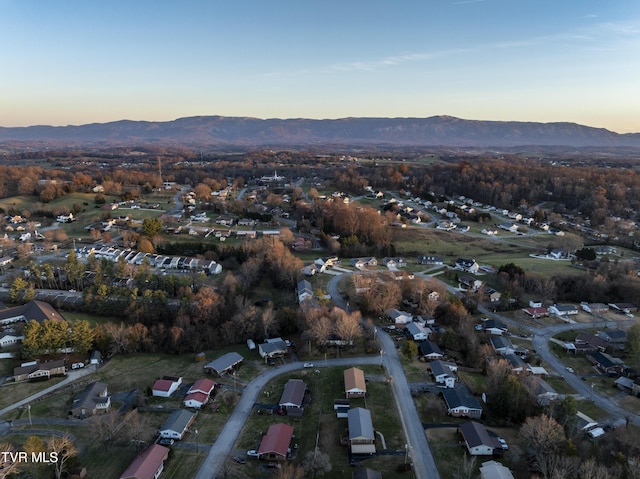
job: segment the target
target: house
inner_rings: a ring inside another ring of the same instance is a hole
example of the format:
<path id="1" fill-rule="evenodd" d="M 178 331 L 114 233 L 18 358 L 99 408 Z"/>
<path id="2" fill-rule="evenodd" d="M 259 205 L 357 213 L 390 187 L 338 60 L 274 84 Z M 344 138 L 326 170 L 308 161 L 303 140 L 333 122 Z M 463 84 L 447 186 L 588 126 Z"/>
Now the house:
<path id="1" fill-rule="evenodd" d="M 542 406 L 547 406 L 554 400 L 558 399 L 559 395 L 552 386 L 543 379 L 535 376 L 529 376 L 524 380 L 527 388 L 536 399 L 537 403 Z"/>
<path id="2" fill-rule="evenodd" d="M 300 379 L 289 379 L 285 385 L 283 392 L 278 403 L 281 409 L 286 410 L 288 414 L 295 413 L 295 410 L 302 412 L 305 394 L 307 389 L 305 382 Z"/>
<path id="3" fill-rule="evenodd" d="M 482 463 L 480 470 L 480 479 L 515 479 L 510 469 L 498 462 L 492 460 Z"/>
<path id="4" fill-rule="evenodd" d="M 455 417 L 467 417 L 473 419 L 480 419 L 483 411 L 482 407 L 476 398 L 471 393 L 466 384 L 462 383 L 456 387 L 444 389 L 442 393 L 444 399 L 447 407 L 448 415 Z"/>
<path id="5" fill-rule="evenodd" d="M 46 378 L 48 379 L 54 376 L 64 375 L 66 371 L 64 360 L 55 360 L 42 363 L 37 362 L 25 363 L 21 366 L 13 369 L 14 382 Z"/>
<path id="6" fill-rule="evenodd" d="M 20 321 L 28 322 L 32 320 L 42 323 L 45 319 L 54 320 L 66 320 L 63 316 L 48 303 L 41 301 L 33 300 L 21 305 L 0 310 L 0 325 L 4 325 L 14 323 Z"/>
<path id="7" fill-rule="evenodd" d="M 194 421 L 196 417 L 196 413 L 181 409 L 179 409 L 172 412 L 168 419 L 164 422 L 159 431 L 160 436 L 163 438 L 168 438 L 177 440 L 181 440 L 184 436 L 188 429 Z"/>
<path id="8" fill-rule="evenodd" d="M 205 394 L 201 392 L 191 392 L 193 393 L 188 393 L 183 401 L 184 406 L 196 409 L 200 409 L 207 403 L 209 399 L 209 395 Z"/>
<path id="9" fill-rule="evenodd" d="M 586 356 L 588 357 L 586 358 L 600 371 L 610 376 L 619 376 L 626 369 L 622 360 L 613 357 L 603 352 L 597 352 Z"/>
<path id="10" fill-rule="evenodd" d="M 470 455 L 493 455 L 495 449 L 501 449 L 495 437 L 491 437 L 484 425 L 473 421 L 460 424 L 459 431 Z"/>
<path id="11" fill-rule="evenodd" d="M 347 399 L 352 398 L 361 398 L 366 397 L 367 389 L 365 378 L 363 370 L 353 367 L 352 368 L 345 370 L 343 374 L 345 387 L 345 395 Z"/>
<path id="12" fill-rule="evenodd" d="M 424 265 L 440 265 L 438 266 L 444 265 L 444 258 L 441 256 L 422 255 L 417 257 L 417 264 Z"/>
<path id="13" fill-rule="evenodd" d="M 503 336 L 491 336 L 490 342 L 495 352 L 502 355 L 505 355 L 513 353 L 517 350 L 509 339 Z"/>
<path id="14" fill-rule="evenodd" d="M 431 329 L 415 322 L 410 322 L 412 323 L 407 324 L 406 331 L 412 338 L 415 341 L 423 341 L 428 340 L 431 333 Z"/>
<path id="15" fill-rule="evenodd" d="M 467 275 L 459 276 L 459 283 L 461 287 L 464 287 L 471 291 L 476 291 L 482 287 L 483 282 L 472 277 Z"/>
<path id="16" fill-rule="evenodd" d="M 164 376 L 163 378 L 155 381 L 152 388 L 152 395 L 155 397 L 169 397 L 179 388 L 182 383 L 182 377 L 176 377 Z"/>
<path id="17" fill-rule="evenodd" d="M 203 378 L 198 380 L 192 385 L 188 391 L 188 395 L 190 393 L 200 392 L 206 394 L 208 397 L 214 391 L 216 384 L 213 380 L 207 378 Z"/>
<path id="18" fill-rule="evenodd" d="M 385 266 L 390 267 L 405 267 L 407 264 L 406 259 L 401 257 L 385 257 L 382 262 Z"/>
<path id="19" fill-rule="evenodd" d="M 512 372 L 517 375 L 524 373 L 529 373 L 529 368 L 526 362 L 519 356 L 512 353 L 504 355 L 504 359 L 510 364 Z"/>
<path id="20" fill-rule="evenodd" d="M 601 303 L 581 303 L 580 306 L 583 311 L 593 314 L 602 314 L 608 311 L 609 309 L 608 305 Z"/>
<path id="21" fill-rule="evenodd" d="M 445 355 L 443 353 L 435 342 L 427 340 L 419 344 L 418 348 L 419 350 L 418 354 L 420 358 L 427 360 L 436 360 L 441 358 Z"/>
<path id="22" fill-rule="evenodd" d="M 500 336 L 508 332 L 508 327 L 503 323 L 499 320 L 495 319 L 486 319 L 483 325 L 486 332 L 492 335 L 498 335 Z"/>
<path id="23" fill-rule="evenodd" d="M 607 349 L 607 344 L 605 340 L 595 335 L 588 333 L 579 333 L 573 343 L 565 344 L 565 347 L 568 352 L 579 353 L 588 353 L 603 352 Z"/>
<path id="24" fill-rule="evenodd" d="M 477 262 L 473 259 L 457 258 L 454 265 L 455 269 L 467 272 L 473 274 L 477 274 L 479 270 L 479 266 Z"/>
<path id="25" fill-rule="evenodd" d="M 287 459 L 289 453 L 291 438 L 292 440 L 294 430 L 292 426 L 283 423 L 279 423 L 270 426 L 266 435 L 263 437 L 258 450 L 259 459 L 268 460 L 282 461 Z"/>
<path id="26" fill-rule="evenodd" d="M 631 303 L 609 303 L 608 305 L 610 309 L 616 312 L 623 314 L 629 314 L 638 311 L 638 307 Z"/>
<path id="27" fill-rule="evenodd" d="M 94 382 L 84 387 L 86 388 L 74 398 L 70 411 L 70 415 L 81 418 L 87 417 L 95 414 L 99 412 L 105 412 L 109 410 L 111 403 L 111 399 L 108 393 L 107 384 L 100 382 Z"/>
<path id="28" fill-rule="evenodd" d="M 489 301 L 489 302 L 493 303 L 500 302 L 501 297 L 501 293 L 492 288 L 486 288 L 485 292 Z"/>
<path id="29" fill-rule="evenodd" d="M 258 352 L 261 357 L 266 360 L 270 358 L 281 357 L 287 354 L 287 346 L 285 341 L 280 338 L 275 338 L 264 341 L 265 342 L 258 345 Z"/>
<path id="30" fill-rule="evenodd" d="M 164 446 L 154 444 L 146 449 L 136 457 L 126 470 L 121 474 L 120 479 L 157 479 L 163 471 L 164 463 L 168 457 L 170 449 Z"/>
<path id="31" fill-rule="evenodd" d="M 365 257 L 361 258 L 353 258 L 350 260 L 350 264 L 357 269 L 363 269 L 367 267 L 375 267 L 378 263 L 376 257 Z"/>
<path id="32" fill-rule="evenodd" d="M 634 390 L 635 381 L 629 378 L 624 376 L 619 376 L 614 382 L 617 388 L 623 391 L 630 393 L 632 393 Z"/>
<path id="33" fill-rule="evenodd" d="M 526 308 L 521 309 L 534 319 L 537 318 L 549 316 L 549 310 L 545 307 L 530 307 Z"/>
<path id="34" fill-rule="evenodd" d="M 348 415 L 348 440 L 351 454 L 373 454 L 376 452 L 374 431 L 372 423 L 371 414 L 368 409 L 360 408 L 354 408 L 349 410 Z"/>
<path id="35" fill-rule="evenodd" d="M 388 311 L 387 315 L 391 321 L 396 324 L 406 324 L 412 322 L 413 316 L 409 313 L 396 309 L 392 309 Z"/>
<path id="36" fill-rule="evenodd" d="M 313 298 L 314 293 L 310 282 L 306 280 L 302 280 L 298 282 L 297 288 L 298 302 L 301 303 L 312 298 Z"/>
<path id="37" fill-rule="evenodd" d="M 502 223 L 498 225 L 498 228 L 507 231 L 511 233 L 517 233 L 519 228 L 517 224 L 513 223 Z"/>
<path id="38" fill-rule="evenodd" d="M 434 360 L 430 362 L 431 372 L 434 377 L 434 379 L 437 384 L 444 384 L 446 388 L 454 388 L 457 380 L 456 374 L 458 367 L 456 363 L 438 360 Z"/>
<path id="39" fill-rule="evenodd" d="M 602 331 L 597 333 L 597 337 L 602 339 L 608 343 L 615 346 L 618 345 L 624 345 L 627 341 L 627 331 L 619 329 L 611 330 Z"/>
<path id="40" fill-rule="evenodd" d="M 208 402 L 211 394 L 214 390 L 216 384 L 213 380 L 206 378 L 200 379 L 193 384 L 188 391 L 183 403 L 187 407 L 199 409 Z"/>
<path id="41" fill-rule="evenodd" d="M 304 266 L 301 271 L 306 276 L 312 276 L 316 274 L 318 272 L 322 272 L 322 269 L 318 269 L 320 268 L 314 264 L 310 264 Z M 324 267 L 319 267 L 322 268 Z"/>
<path id="42" fill-rule="evenodd" d="M 596 421 L 585 414 L 579 411 L 575 414 L 576 418 L 576 423 L 575 425 L 577 430 L 583 431 L 587 431 L 594 428 L 598 425 L 597 421 Z"/>
<path id="43" fill-rule="evenodd" d="M 22 334 L 18 334 L 13 328 L 10 328 L 0 333 L 0 347 L 6 347 L 19 342 L 25 338 Z"/>
<path id="44" fill-rule="evenodd" d="M 572 315 L 578 315 L 578 310 L 576 306 L 569 304 L 555 304 L 549 307 L 549 313 L 557 316 L 564 317 Z"/>
<path id="45" fill-rule="evenodd" d="M 227 353 L 204 366 L 204 370 L 213 374 L 220 376 L 231 371 L 243 361 L 244 359 L 239 353 L 235 352 Z"/>

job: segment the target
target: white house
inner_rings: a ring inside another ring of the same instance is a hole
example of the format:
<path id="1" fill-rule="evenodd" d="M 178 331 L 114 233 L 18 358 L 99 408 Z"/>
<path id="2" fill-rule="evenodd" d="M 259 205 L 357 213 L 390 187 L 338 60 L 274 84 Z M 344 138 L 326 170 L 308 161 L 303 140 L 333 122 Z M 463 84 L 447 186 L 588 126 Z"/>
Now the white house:
<path id="1" fill-rule="evenodd" d="M 390 320 L 396 324 L 406 324 L 412 322 L 412 314 L 396 309 L 392 309 L 387 313 Z"/>
<path id="2" fill-rule="evenodd" d="M 499 446 L 496 439 L 490 436 L 486 428 L 482 424 L 472 421 L 461 424 L 459 429 L 468 451 L 470 455 L 493 455 L 494 451 Z"/>
<path id="3" fill-rule="evenodd" d="M 411 336 L 414 341 L 423 341 L 428 340 L 431 332 L 430 328 L 424 326 L 414 322 L 410 322 L 412 323 L 407 324 L 406 330 Z"/>
<path id="4" fill-rule="evenodd" d="M 429 362 L 432 374 L 436 383 L 440 384 L 444 384 L 446 388 L 451 388 L 455 387 L 456 379 L 457 381 L 456 374 L 458 367 L 456 363 L 438 360 L 434 360 Z"/>
<path id="5" fill-rule="evenodd" d="M 152 395 L 156 397 L 169 397 L 179 388 L 182 383 L 182 378 L 168 377 L 166 376 L 161 379 L 156 380 L 152 388 Z"/>
<path id="6" fill-rule="evenodd" d="M 576 306 L 569 304 L 553 304 L 555 305 L 548 307 L 549 313 L 554 314 L 558 316 L 563 316 L 578 315 L 578 309 Z"/>
<path id="7" fill-rule="evenodd" d="M 182 439 L 187 430 L 196 418 L 196 414 L 192 412 L 183 409 L 179 409 L 173 412 L 172 412 L 168 419 L 164 422 L 159 431 L 160 436 L 163 438 L 169 438 L 178 440 Z"/>

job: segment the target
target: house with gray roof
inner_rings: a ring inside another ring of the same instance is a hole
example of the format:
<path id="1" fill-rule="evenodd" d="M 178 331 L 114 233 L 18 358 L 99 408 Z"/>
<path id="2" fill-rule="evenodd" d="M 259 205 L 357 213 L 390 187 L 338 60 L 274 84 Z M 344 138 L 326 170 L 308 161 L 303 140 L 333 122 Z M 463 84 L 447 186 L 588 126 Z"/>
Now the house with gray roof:
<path id="1" fill-rule="evenodd" d="M 455 417 L 467 417 L 473 419 L 477 419 L 481 418 L 483 410 L 482 407 L 478 401 L 471 393 L 466 384 L 463 383 L 454 388 L 442 390 L 442 394 L 447 406 L 448 414 Z"/>
<path id="2" fill-rule="evenodd" d="M 177 440 L 181 440 L 184 436 L 188 429 L 196 418 L 196 414 L 192 412 L 183 409 L 179 409 L 173 412 L 172 412 L 168 419 L 163 423 L 159 431 L 160 436 L 163 438 L 169 438 Z"/>
<path id="3" fill-rule="evenodd" d="M 280 407 L 288 412 L 295 412 L 292 410 L 296 410 L 300 412 L 302 411 L 305 394 L 307 387 L 304 381 L 300 379 L 289 379 L 285 385 L 283 392 L 278 403 Z"/>
<path id="4" fill-rule="evenodd" d="M 484 425 L 473 421 L 469 421 L 460 425 L 459 431 L 470 455 L 493 455 L 495 449 L 501 449 L 495 437 L 491 437 Z"/>
<path id="5" fill-rule="evenodd" d="M 100 412 L 106 412 L 110 409 L 111 399 L 108 393 L 108 389 L 107 384 L 100 382 L 93 382 L 85 387 L 85 389 L 76 396 L 71 407 L 70 414 L 75 417 L 85 418 Z"/>
<path id="6" fill-rule="evenodd" d="M 352 454 L 372 454 L 376 452 L 374 431 L 372 423 L 371 414 L 368 409 L 360 408 L 353 408 L 348 411 L 348 423 L 349 443 L 350 449 Z"/>
<path id="7" fill-rule="evenodd" d="M 448 388 L 454 388 L 457 380 L 456 374 L 458 367 L 456 363 L 438 360 L 434 360 L 429 363 L 431 368 L 431 372 L 434 377 L 435 382 L 438 384 L 444 384 Z"/>

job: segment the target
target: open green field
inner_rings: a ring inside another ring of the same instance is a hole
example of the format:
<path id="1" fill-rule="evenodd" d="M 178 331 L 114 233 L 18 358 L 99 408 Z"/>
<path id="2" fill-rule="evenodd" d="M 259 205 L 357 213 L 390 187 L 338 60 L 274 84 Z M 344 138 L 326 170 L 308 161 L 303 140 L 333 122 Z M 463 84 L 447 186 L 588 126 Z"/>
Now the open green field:
<path id="1" fill-rule="evenodd" d="M 302 378 L 311 392 L 312 398 L 311 402 L 305 409 L 303 418 L 262 414 L 254 410 L 242 431 L 236 446 L 241 451 L 257 448 L 263 435 L 270 425 L 282 422 L 292 425 L 298 447 L 298 457 L 291 461 L 295 464 L 301 464 L 309 451 L 313 451 L 317 440 L 320 450 L 329 454 L 333 469 L 326 477 L 351 479 L 352 469 L 348 466 L 347 447 L 340 445 L 340 436 L 346 434 L 347 419 L 337 419 L 333 409 L 333 400 L 344 397 L 343 382 L 343 368 L 323 368 L 316 371 L 310 370 L 302 370 L 276 378 L 263 392 L 262 403 L 276 403 L 288 378 Z M 395 403 L 390 386 L 386 381 L 379 366 L 364 366 L 366 377 L 371 377 L 367 384 L 370 399 L 351 399 L 351 407 L 364 407 L 370 409 L 375 430 L 383 435 L 388 449 L 403 450 L 405 442 L 396 408 L 389 406 Z M 395 473 L 395 466 L 403 459 L 398 456 L 381 456 L 361 462 L 362 466 L 385 471 L 385 476 L 390 478 L 401 477 L 400 473 Z M 248 477 L 259 477 L 259 462 L 250 460 L 243 467 Z M 381 449 L 381 440 L 377 436 L 375 444 Z"/>
<path id="2" fill-rule="evenodd" d="M 542 275 L 561 274 L 583 274 L 583 270 L 573 267 L 570 261 L 558 261 L 538 259 L 530 257 L 530 253 L 539 253 L 553 237 L 542 235 L 533 238 L 516 236 L 504 241 L 497 239 L 487 239 L 461 234 L 443 232 L 431 229 L 419 228 L 395 229 L 392 241 L 398 254 L 410 257 L 424 254 L 444 256 L 445 263 L 452 264 L 458 257 L 473 258 L 481 265 L 489 264 L 496 267 L 512 262 L 529 272 L 535 272 Z"/>

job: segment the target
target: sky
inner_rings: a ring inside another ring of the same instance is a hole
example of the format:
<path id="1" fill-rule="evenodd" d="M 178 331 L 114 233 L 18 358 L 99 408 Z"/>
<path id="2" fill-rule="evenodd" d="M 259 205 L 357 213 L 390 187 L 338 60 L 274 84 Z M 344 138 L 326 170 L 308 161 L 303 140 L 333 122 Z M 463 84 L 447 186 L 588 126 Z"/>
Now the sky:
<path id="1" fill-rule="evenodd" d="M 165 121 L 188 116 L 213 115 L 276 118 L 418 117 L 446 115 L 475 120 L 573 122 L 623 133 L 640 131 L 640 0 L 183 0 L 179 1 L 149 0 L 0 0 L 0 126 L 62 125 L 129 120 Z"/>

